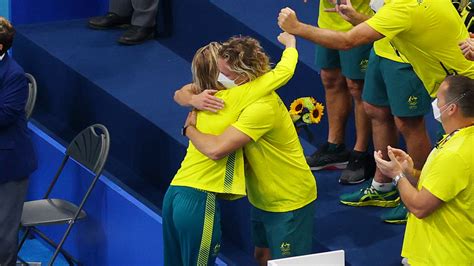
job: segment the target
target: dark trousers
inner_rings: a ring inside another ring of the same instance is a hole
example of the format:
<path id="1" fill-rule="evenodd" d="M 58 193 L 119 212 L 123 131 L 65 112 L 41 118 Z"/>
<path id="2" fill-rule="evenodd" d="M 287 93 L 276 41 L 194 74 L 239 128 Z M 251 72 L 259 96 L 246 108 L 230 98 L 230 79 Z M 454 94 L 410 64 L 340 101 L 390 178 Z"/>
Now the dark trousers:
<path id="1" fill-rule="evenodd" d="M 15 266 L 17 258 L 18 236 L 23 206 L 26 197 L 28 185 L 28 179 L 26 178 L 19 181 L 13 181 L 0 184 L 0 266 Z"/>
<path id="2" fill-rule="evenodd" d="M 111 0 L 109 4 L 109 11 L 113 13 L 117 14 L 121 16 L 131 16 L 131 24 L 135 26 L 146 27 L 151 27 L 155 26 L 156 22 L 156 17 L 158 9 L 159 0 Z"/>

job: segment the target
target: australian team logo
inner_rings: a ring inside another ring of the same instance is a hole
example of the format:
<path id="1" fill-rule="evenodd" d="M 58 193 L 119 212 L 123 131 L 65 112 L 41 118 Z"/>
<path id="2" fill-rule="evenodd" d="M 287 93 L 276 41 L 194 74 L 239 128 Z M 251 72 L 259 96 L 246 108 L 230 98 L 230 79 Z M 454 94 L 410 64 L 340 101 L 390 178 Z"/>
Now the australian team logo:
<path id="1" fill-rule="evenodd" d="M 407 102 L 408 102 L 409 109 L 417 109 L 418 103 L 418 97 L 417 97 L 413 95 L 411 97 L 410 95 Z"/>
<path id="2" fill-rule="evenodd" d="M 368 65 L 368 60 L 366 59 L 362 60 L 361 60 L 360 64 L 359 64 L 361 72 L 366 72 Z"/>
<path id="3" fill-rule="evenodd" d="M 281 246 L 280 247 L 282 256 L 290 256 L 291 254 L 291 248 L 290 243 L 286 242 L 282 242 Z"/>
<path id="4" fill-rule="evenodd" d="M 213 253 L 212 252 L 213 256 L 217 256 L 219 254 L 220 248 L 221 247 L 219 243 L 218 243 L 214 246 Z"/>

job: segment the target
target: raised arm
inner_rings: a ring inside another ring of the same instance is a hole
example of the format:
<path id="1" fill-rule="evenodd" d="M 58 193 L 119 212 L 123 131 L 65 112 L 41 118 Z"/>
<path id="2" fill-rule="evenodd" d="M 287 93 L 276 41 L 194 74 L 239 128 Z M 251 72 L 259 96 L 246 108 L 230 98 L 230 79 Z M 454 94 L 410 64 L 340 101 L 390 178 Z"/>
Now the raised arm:
<path id="1" fill-rule="evenodd" d="M 317 27 L 300 22 L 297 17 L 295 12 L 288 7 L 281 10 L 278 19 L 278 24 L 282 30 L 298 36 L 323 46 L 331 49 L 346 50 L 365 44 L 371 43 L 384 37 L 383 35 L 373 29 L 365 22 L 358 25 L 347 32 L 340 32 L 326 29 L 322 29 Z"/>
<path id="2" fill-rule="evenodd" d="M 286 84 L 292 77 L 295 71 L 298 60 L 298 52 L 295 48 L 296 44 L 296 40 L 294 36 L 283 31 L 278 37 L 278 40 L 286 47 L 279 62 L 275 67 L 275 68 L 254 80 L 229 90 L 229 97 L 236 99 L 235 104 L 232 108 L 234 108 L 242 110 L 260 98 L 272 92 Z"/>

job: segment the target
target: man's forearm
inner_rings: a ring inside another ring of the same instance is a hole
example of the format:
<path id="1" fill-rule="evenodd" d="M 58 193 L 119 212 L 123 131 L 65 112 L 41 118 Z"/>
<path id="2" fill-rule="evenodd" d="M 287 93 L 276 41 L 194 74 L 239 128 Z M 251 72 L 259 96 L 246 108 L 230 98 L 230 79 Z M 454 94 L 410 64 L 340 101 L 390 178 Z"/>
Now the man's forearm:
<path id="1" fill-rule="evenodd" d="M 353 17 L 350 17 L 349 23 L 350 23 L 354 26 L 356 26 L 364 22 L 370 18 L 370 16 L 360 13 L 355 13 Z"/>
<path id="2" fill-rule="evenodd" d="M 174 95 L 174 101 L 180 105 L 183 106 L 187 107 L 191 107 L 191 101 L 194 94 L 193 94 L 191 90 L 181 89 L 179 90 L 177 90 Z"/>
<path id="3" fill-rule="evenodd" d="M 414 214 L 417 218 L 422 219 L 426 217 L 431 214 L 430 208 L 427 207 L 427 202 L 421 198 L 421 192 L 416 189 L 407 178 L 402 178 L 399 182 L 397 187 L 401 198 L 403 202 L 409 211 Z"/>
<path id="4" fill-rule="evenodd" d="M 188 126 L 186 129 L 186 135 L 197 149 L 202 153 L 208 157 L 213 160 L 218 160 L 225 156 L 219 155 L 219 141 L 218 136 L 207 134 L 202 133 L 193 126 Z"/>
<path id="5" fill-rule="evenodd" d="M 374 30 L 366 23 L 362 23 L 347 32 L 341 32 L 327 29 L 323 29 L 310 25 L 299 22 L 298 26 L 293 29 L 294 34 L 327 48 L 339 50 L 347 50 L 362 45 L 371 43 L 384 37 L 384 36 Z"/>
<path id="6" fill-rule="evenodd" d="M 323 46 L 327 48 L 339 50 L 345 50 L 349 49 L 353 47 L 350 40 L 347 32 L 340 32 L 326 29 L 322 29 L 308 24 L 300 23 L 298 28 L 295 30 L 295 34 L 303 38 L 315 43 Z"/>
<path id="7" fill-rule="evenodd" d="M 405 173 L 405 175 L 408 179 L 414 188 L 415 187 L 416 187 L 418 183 L 420 174 L 421 173 L 420 171 L 413 168 L 411 172 L 412 173 Z"/>

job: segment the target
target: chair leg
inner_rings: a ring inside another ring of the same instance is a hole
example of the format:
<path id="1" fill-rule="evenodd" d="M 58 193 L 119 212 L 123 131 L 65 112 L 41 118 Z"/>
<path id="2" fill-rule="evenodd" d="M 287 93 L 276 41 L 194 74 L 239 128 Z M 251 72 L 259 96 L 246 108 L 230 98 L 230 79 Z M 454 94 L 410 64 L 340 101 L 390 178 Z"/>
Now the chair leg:
<path id="1" fill-rule="evenodd" d="M 52 258 L 50 260 L 48 264 L 48 266 L 52 266 L 56 258 L 60 252 L 65 241 L 69 234 L 71 230 L 73 225 L 74 225 L 74 221 L 70 221 L 69 225 L 61 240 L 56 249 L 54 253 Z"/>
<path id="2" fill-rule="evenodd" d="M 45 241 L 52 247 L 53 247 L 56 249 L 58 245 L 52 240 L 47 236 L 39 230 L 35 228 L 31 228 L 33 232 L 29 234 L 31 235 L 33 233 Z M 80 261 L 76 260 L 73 256 L 63 249 L 61 248 L 59 252 L 60 253 L 62 254 L 70 266 L 75 266 L 73 265 L 80 266 L 82 265 Z"/>
<path id="3" fill-rule="evenodd" d="M 24 234 L 21 240 L 17 250 L 17 255 L 21 249 L 27 238 L 31 228 L 30 227 L 26 227 L 25 233 Z"/>

